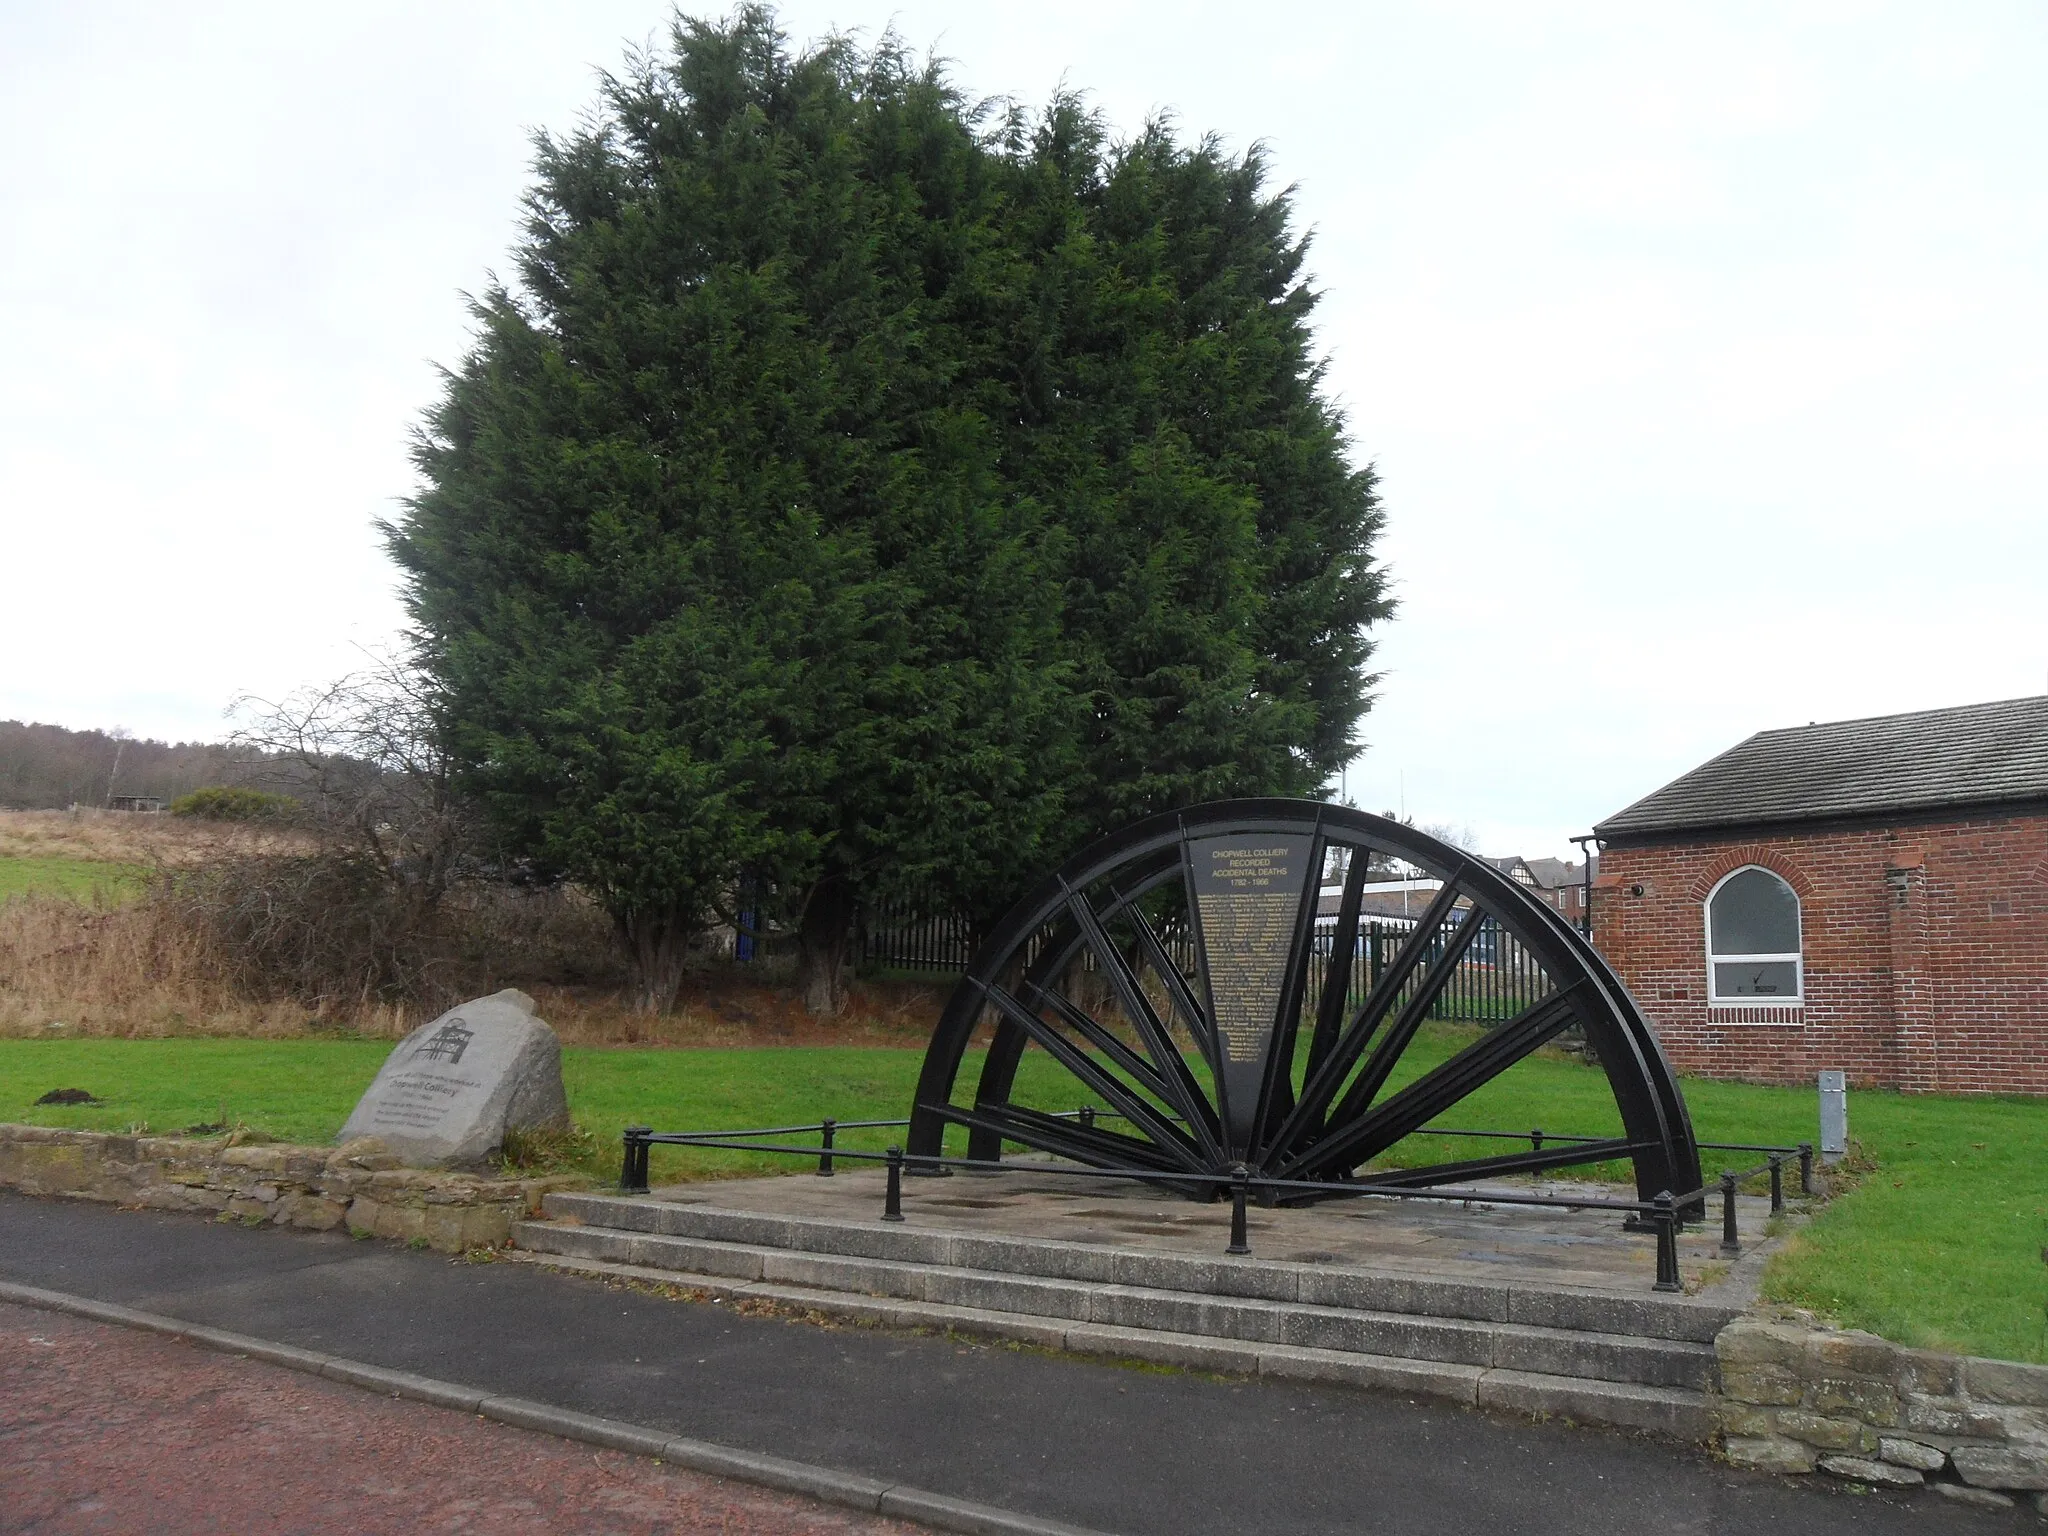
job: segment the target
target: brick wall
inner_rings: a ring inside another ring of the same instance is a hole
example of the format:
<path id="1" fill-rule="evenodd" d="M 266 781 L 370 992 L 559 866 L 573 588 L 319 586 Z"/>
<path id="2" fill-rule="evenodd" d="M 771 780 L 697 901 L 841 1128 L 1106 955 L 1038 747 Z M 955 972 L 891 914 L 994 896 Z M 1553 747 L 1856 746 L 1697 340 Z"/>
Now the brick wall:
<path id="1" fill-rule="evenodd" d="M 1605 848 L 1594 903 L 1594 940 L 1653 1021 L 1678 1070 L 1697 1075 L 1808 1083 L 1819 1069 L 1843 1068 L 1855 1084 L 1920 1091 L 2048 1093 L 2048 816 L 1985 814 L 1937 823 L 1723 837 L 1695 835 L 1670 842 Z M 1752 863 L 1781 875 L 1800 896 L 1805 1000 L 1801 1008 L 1708 1006 L 1704 901 L 1720 877 Z"/>

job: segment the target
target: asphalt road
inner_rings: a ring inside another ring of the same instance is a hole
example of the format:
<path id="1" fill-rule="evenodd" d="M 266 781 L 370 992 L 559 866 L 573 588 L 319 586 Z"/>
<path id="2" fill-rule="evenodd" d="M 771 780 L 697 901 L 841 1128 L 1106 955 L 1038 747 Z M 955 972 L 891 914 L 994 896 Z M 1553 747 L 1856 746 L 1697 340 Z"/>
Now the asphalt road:
<path id="1" fill-rule="evenodd" d="M 0 1278 L 94 1297 L 273 1340 L 1129 1536 L 1362 1532 L 1568 1536 L 1716 1533 L 2040 1532 L 2032 1511 L 1999 1512 L 1733 1470 L 1694 1450 L 1632 1435 L 1491 1417 L 1480 1412 L 1337 1389 L 1139 1369 L 907 1334 L 735 1314 L 724 1305 L 670 1300 L 510 1263 L 476 1265 L 379 1243 L 0 1194 Z"/>
<path id="2" fill-rule="evenodd" d="M 10 1536 L 329 1536 L 415 1536 L 419 1532 L 530 1536 L 603 1531 L 608 1536 L 671 1536 L 683 1532 L 738 1536 L 930 1536 L 924 1529 L 469 1416 L 458 1410 L 405 1401 L 146 1332 L 23 1306 L 0 1304 L 0 1531 Z"/>

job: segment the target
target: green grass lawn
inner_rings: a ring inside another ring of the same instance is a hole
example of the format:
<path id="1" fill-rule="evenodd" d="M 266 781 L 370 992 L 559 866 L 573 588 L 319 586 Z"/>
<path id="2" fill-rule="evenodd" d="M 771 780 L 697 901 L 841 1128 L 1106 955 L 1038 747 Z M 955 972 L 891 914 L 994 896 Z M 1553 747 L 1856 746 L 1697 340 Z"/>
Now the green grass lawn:
<path id="1" fill-rule="evenodd" d="M 2048 1102 L 2009 1098 L 1942 1098 L 1862 1091 L 1851 1095 L 1851 1131 L 1874 1166 L 1855 1190 L 1830 1204 L 1772 1265 L 1767 1293 L 1909 1344 L 2044 1362 L 2048 1349 Z M 322 1142 L 332 1137 L 389 1050 L 389 1042 L 342 1039 L 282 1040 L 0 1040 L 0 1120 L 109 1129 L 145 1125 L 159 1133 L 226 1118 L 284 1140 Z M 576 1120 L 596 1139 L 595 1176 L 616 1172 L 619 1131 L 636 1120 L 667 1129 L 732 1128 L 904 1114 L 922 1061 L 919 1051 L 864 1048 L 657 1050 L 567 1049 L 564 1071 Z M 1564 1057 L 1528 1059 L 1460 1106 L 1453 1118 L 1462 1128 L 1600 1134 L 1619 1129 L 1603 1075 Z M 1813 1091 L 1694 1081 L 1685 1086 L 1701 1139 L 1792 1144 L 1815 1135 Z M 787 1166 L 787 1161 L 735 1153 L 657 1152 L 656 1177 L 718 1176 Z M 1018 1098 L 1049 1108 L 1078 1107 L 1073 1082 L 1035 1052 L 1027 1056 Z M 1424 1070 L 1469 1038 L 1469 1032 L 1440 1027 L 1420 1038 L 1402 1077 Z M 61 1087 L 88 1088 L 106 1101 L 102 1106 L 34 1107 L 35 1097 Z M 1404 1162 L 1472 1155 L 1473 1142 L 1404 1143 Z M 879 1147 L 900 1132 L 845 1136 L 843 1145 Z"/>
<path id="2" fill-rule="evenodd" d="M 139 893 L 146 871 L 140 866 L 114 862 L 55 857 L 0 857 L 0 900 L 26 893 L 48 893 L 84 900 L 92 899 L 96 889 L 112 901 Z"/>

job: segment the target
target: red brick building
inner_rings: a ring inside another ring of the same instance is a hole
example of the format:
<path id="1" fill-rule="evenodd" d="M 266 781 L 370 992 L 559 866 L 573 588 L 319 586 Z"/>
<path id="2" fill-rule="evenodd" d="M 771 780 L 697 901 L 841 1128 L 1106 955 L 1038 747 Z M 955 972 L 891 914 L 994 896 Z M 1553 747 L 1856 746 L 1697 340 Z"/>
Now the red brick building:
<path id="1" fill-rule="evenodd" d="M 1819 1069 L 1845 1069 L 1854 1084 L 1918 1091 L 2048 1093 L 2048 696 L 1760 733 L 1599 824 L 1602 853 L 1593 901 L 1594 940 L 1654 1022 L 1673 1063 L 1684 1073 L 1808 1083 Z"/>

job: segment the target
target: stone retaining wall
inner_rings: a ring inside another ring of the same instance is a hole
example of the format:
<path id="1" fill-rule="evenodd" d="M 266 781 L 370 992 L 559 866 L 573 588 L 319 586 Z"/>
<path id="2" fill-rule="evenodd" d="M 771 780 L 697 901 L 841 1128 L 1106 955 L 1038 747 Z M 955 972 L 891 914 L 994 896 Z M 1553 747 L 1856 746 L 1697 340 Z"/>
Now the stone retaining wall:
<path id="1" fill-rule="evenodd" d="M 2048 1512 L 2048 1367 L 1908 1349 L 1864 1332 L 1822 1328 L 1801 1317 L 1771 1318 L 1748 1315 L 1728 1325 L 1717 1337 L 1725 1453 L 1738 1465 L 1787 1472 L 1822 1471 L 1864 1483 L 1898 1487 L 1930 1486 L 1964 1502 L 2005 1505 L 2022 1496 Z"/>
<path id="2" fill-rule="evenodd" d="M 210 1213 L 236 1219 L 323 1230 L 345 1227 L 350 1231 L 406 1241 L 419 1240 L 445 1253 L 505 1244 L 513 1221 L 539 1214 L 544 1193 L 587 1184 L 581 1177 L 497 1178 L 485 1174 L 406 1169 L 374 1139 L 355 1140 L 339 1147 L 236 1144 L 235 1138 L 160 1137 L 0 1124 L 0 1187 L 36 1195 L 88 1199 L 150 1209 Z"/>

